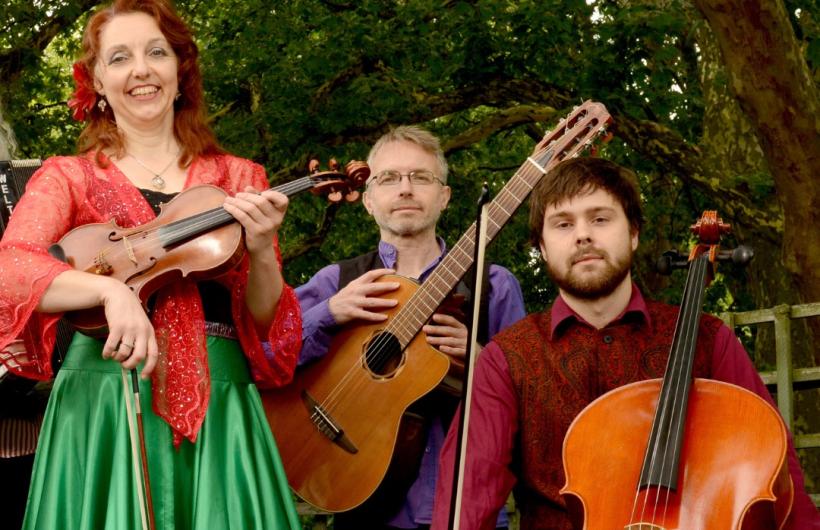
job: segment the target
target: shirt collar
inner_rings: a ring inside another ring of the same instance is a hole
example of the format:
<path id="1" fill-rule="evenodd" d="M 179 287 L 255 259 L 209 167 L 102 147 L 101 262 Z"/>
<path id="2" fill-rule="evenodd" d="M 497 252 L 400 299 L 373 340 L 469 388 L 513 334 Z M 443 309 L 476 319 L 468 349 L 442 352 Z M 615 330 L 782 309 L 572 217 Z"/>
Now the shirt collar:
<path id="1" fill-rule="evenodd" d="M 398 252 L 395 246 L 380 239 L 378 246 L 378 251 L 382 262 L 386 268 L 395 268 L 398 257 Z M 441 261 L 446 253 L 446 243 L 442 238 L 437 236 L 436 239 L 439 245 L 440 253 L 435 259 L 424 268 L 418 280 L 423 281 Z"/>
<path id="2" fill-rule="evenodd" d="M 556 332 L 560 333 L 570 325 L 572 321 L 592 327 L 584 319 L 573 310 L 570 307 L 559 294 L 552 306 L 550 311 L 551 319 L 550 340 L 556 339 Z M 652 325 L 651 318 L 645 301 L 639 289 L 633 282 L 631 297 L 625 309 L 614 319 L 607 326 L 618 322 L 624 318 L 627 314 L 633 313 L 641 316 L 648 326 Z"/>

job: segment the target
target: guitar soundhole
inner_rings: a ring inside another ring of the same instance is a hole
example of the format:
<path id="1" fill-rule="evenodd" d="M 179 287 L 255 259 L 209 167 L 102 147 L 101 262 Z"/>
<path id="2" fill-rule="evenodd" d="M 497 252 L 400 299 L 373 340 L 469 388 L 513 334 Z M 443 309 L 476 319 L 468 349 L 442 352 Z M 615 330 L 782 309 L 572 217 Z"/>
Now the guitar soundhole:
<path id="1" fill-rule="evenodd" d="M 393 376 L 403 362 L 403 354 L 399 341 L 392 333 L 386 332 L 379 332 L 373 336 L 367 344 L 366 350 L 363 361 L 367 369 L 376 376 L 387 377 Z"/>

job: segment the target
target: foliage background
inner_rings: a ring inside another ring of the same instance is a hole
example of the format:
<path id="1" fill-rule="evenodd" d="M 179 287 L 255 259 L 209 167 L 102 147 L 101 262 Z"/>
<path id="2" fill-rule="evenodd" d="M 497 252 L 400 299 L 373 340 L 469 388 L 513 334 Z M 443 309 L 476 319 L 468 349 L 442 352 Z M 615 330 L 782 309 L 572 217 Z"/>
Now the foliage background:
<path id="1" fill-rule="evenodd" d="M 687 230 L 705 208 L 715 209 L 736 228 L 725 244 L 747 243 L 755 247 L 757 256 L 748 271 L 723 266 L 708 294 L 707 311 L 735 311 L 820 300 L 820 268 L 811 264 L 820 251 L 820 233 L 816 225 L 818 150 L 817 84 L 820 49 L 817 0 L 740 1 L 736 0 L 405 0 L 401 1 L 287 0 L 177 0 L 177 5 L 197 35 L 213 127 L 226 149 L 264 164 L 274 185 L 302 175 L 310 158 L 365 159 L 369 145 L 392 125 L 415 123 L 428 127 L 443 139 L 451 166 L 454 201 L 440 222 L 441 234 L 452 244 L 472 221 L 475 199 L 484 180 L 497 192 L 523 161 L 543 134 L 583 99 L 604 102 L 615 119 L 614 138 L 599 154 L 636 169 L 641 182 L 647 221 L 634 271 L 637 282 L 654 297 L 676 303 L 685 274 L 663 277 L 653 271 L 654 260 L 668 248 L 687 249 L 691 241 Z M 72 152 L 79 129 L 64 104 L 72 90 L 70 73 L 84 21 L 98 2 L 89 0 L 7 0 L 0 10 L 0 137 L 14 158 L 38 158 Z M 299 285 L 325 264 L 372 249 L 378 235 L 360 204 L 330 206 L 315 196 L 293 198 L 283 233 L 287 281 Z M 526 210 L 523 206 L 490 249 L 491 258 L 512 270 L 521 282 L 529 311 L 539 311 L 551 301 L 556 292 L 527 243 Z M 760 370 L 773 368 L 774 350 L 770 328 L 738 330 Z M 817 389 L 797 392 L 798 432 L 820 432 L 820 398 Z M 795 325 L 795 365 L 812 366 L 820 359 L 810 326 Z M 749 43 L 728 37 L 716 13 L 750 25 Z M 812 492 L 820 491 L 820 454 L 801 450 Z M 760 117 L 760 107 L 776 112 L 778 125 L 795 129 L 791 136 Z M 750 72 L 760 78 L 784 81 L 773 91 L 747 81 Z M 797 51 L 774 56 L 754 51 L 756 41 L 776 55 L 780 41 Z M 805 143 L 808 155 L 793 155 L 783 146 Z M 755 103 L 743 96 L 750 88 L 770 99 Z M 806 93 L 796 110 L 789 97 L 798 87 Z M 790 113 L 803 116 L 811 122 L 806 130 Z"/>

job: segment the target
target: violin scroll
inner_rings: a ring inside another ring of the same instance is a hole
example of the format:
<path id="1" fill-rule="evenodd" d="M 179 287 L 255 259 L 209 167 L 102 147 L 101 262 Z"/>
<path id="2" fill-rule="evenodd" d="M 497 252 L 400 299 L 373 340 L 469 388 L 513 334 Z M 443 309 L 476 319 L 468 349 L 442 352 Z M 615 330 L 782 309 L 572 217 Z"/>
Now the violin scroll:
<path id="1" fill-rule="evenodd" d="M 327 171 L 320 171 L 320 162 L 313 158 L 308 165 L 310 174 L 309 178 L 313 181 L 314 185 L 312 189 L 313 194 L 326 195 L 330 202 L 337 203 L 343 199 L 347 202 L 354 202 L 360 198 L 359 188 L 363 186 L 370 174 L 369 166 L 365 162 L 353 160 L 345 165 L 344 169 L 340 169 L 338 161 L 330 158 Z"/>

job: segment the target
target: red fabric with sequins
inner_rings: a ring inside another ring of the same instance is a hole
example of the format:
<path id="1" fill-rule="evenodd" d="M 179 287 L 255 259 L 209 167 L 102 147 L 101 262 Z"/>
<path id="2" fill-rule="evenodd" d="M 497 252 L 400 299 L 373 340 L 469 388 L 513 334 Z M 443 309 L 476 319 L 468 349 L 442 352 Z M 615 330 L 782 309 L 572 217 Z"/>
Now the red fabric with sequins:
<path id="1" fill-rule="evenodd" d="M 47 379 L 52 376 L 49 358 L 55 339 L 55 324 L 61 315 L 35 312 L 38 302 L 52 280 L 69 266 L 51 257 L 46 249 L 70 230 L 83 224 L 113 220 L 121 227 L 137 226 L 155 218 L 153 211 L 138 190 L 112 163 L 105 169 L 98 167 L 90 154 L 86 157 L 55 157 L 48 159 L 33 177 L 15 209 L 0 246 L 0 350 L 17 337 L 24 341 L 30 361 L 22 366 L 8 366 L 13 373 L 36 379 Z M 175 445 L 184 437 L 194 442 L 207 410 L 210 386 L 204 332 L 204 316 L 201 301 L 194 282 L 181 281 L 159 291 L 152 320 L 161 348 L 160 360 L 152 376 L 153 410 L 172 426 Z M 262 388 L 286 385 L 292 378 L 301 345 L 301 314 L 293 288 L 285 286 L 267 337 L 259 337 L 244 302 L 248 265 L 247 255 L 238 268 L 220 278 L 232 291 L 232 309 L 239 339 L 255 380 Z M 189 170 L 185 188 L 201 184 L 217 185 L 233 195 L 247 186 L 263 189 L 268 187 L 263 167 L 250 161 L 227 155 L 196 159 Z M 276 356 L 266 356 L 261 341 L 269 342 Z"/>

